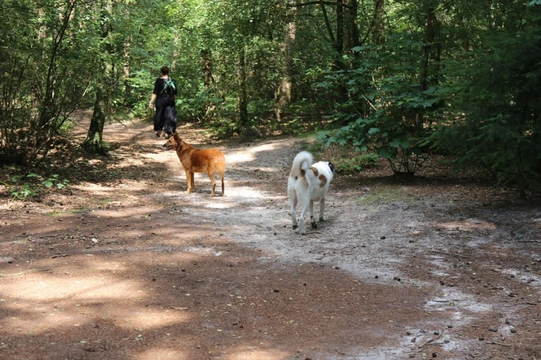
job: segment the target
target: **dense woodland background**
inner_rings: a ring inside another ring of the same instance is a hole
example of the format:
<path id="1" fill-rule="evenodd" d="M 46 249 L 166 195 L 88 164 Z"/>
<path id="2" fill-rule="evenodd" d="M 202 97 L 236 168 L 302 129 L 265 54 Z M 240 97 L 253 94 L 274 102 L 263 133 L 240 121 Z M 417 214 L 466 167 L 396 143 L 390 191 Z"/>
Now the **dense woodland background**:
<path id="1" fill-rule="evenodd" d="M 107 155 L 107 145 L 101 137 L 105 122 L 152 116 L 147 106 L 160 67 L 168 64 L 180 90 L 177 100 L 178 122 L 195 122 L 222 138 L 233 136 L 247 140 L 275 133 L 299 135 L 314 132 L 322 144 L 347 147 L 360 155 L 352 160 L 369 156 L 387 159 L 395 173 L 413 175 L 427 158 L 437 153 L 457 166 L 457 170 L 480 166 L 495 184 L 514 188 L 522 198 L 541 192 L 541 1 L 493 0 L 125 0 L 0 0 L 0 76 L 0 164 L 28 176 L 52 151 L 60 152 L 73 124 L 70 116 L 77 110 L 92 109 L 92 120 L 85 141 L 80 145 L 90 153 Z"/>

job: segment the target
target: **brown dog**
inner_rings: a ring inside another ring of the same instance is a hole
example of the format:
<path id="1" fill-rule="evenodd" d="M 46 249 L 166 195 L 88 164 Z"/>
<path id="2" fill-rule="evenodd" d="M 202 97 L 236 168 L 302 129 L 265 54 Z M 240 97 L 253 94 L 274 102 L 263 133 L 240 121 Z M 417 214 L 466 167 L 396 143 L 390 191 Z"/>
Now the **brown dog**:
<path id="1" fill-rule="evenodd" d="M 222 193 L 224 197 L 224 185 L 225 163 L 225 158 L 222 152 L 216 149 L 199 149 L 195 148 L 181 139 L 179 135 L 175 132 L 163 146 L 168 150 L 175 149 L 179 159 L 186 172 L 187 188 L 186 193 L 190 193 L 194 191 L 194 173 L 201 173 L 206 172 L 210 179 L 212 185 L 211 196 L 215 196 L 215 174 L 218 173 L 221 179 Z"/>

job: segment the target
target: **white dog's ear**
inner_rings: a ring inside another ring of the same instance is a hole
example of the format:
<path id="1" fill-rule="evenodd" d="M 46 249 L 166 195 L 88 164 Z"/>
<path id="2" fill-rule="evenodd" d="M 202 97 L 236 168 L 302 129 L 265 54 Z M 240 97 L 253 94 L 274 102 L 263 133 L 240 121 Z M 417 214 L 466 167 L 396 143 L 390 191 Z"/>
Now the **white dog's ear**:
<path id="1" fill-rule="evenodd" d="M 334 174 L 334 165 L 330 162 L 328 162 L 328 165 L 332 173 L 333 172 Z"/>

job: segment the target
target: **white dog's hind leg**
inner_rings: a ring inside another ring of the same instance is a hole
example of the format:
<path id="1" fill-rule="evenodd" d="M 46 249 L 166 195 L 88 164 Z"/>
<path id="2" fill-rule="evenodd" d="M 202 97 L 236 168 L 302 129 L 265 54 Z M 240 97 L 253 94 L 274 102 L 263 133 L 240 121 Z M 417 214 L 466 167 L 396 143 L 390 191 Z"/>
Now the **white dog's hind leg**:
<path id="1" fill-rule="evenodd" d="M 319 221 L 326 221 L 326 218 L 324 216 L 325 202 L 325 198 L 322 198 L 320 202 L 319 217 Z"/>
<path id="2" fill-rule="evenodd" d="M 296 216 L 297 197 L 294 191 L 290 191 L 289 193 L 289 197 L 291 208 L 290 213 L 292 221 L 292 228 L 295 229 L 298 227 Z"/>
<path id="3" fill-rule="evenodd" d="M 311 201 L 310 199 L 310 206 L 309 204 L 310 211 L 310 215 L 311 227 L 315 229 L 316 227 L 317 229 L 317 222 L 314 216 L 313 203 L 312 199 Z"/>
<path id="4" fill-rule="evenodd" d="M 299 195 L 299 201 L 302 207 L 299 222 L 299 233 L 301 234 L 305 234 L 306 232 L 304 227 L 305 223 L 305 216 L 309 209 L 311 204 L 310 195 L 308 192 L 305 192 L 297 195 Z"/>
<path id="5" fill-rule="evenodd" d="M 302 207 L 299 222 L 299 233 L 301 234 L 305 234 L 306 232 L 304 227 L 305 219 L 305 215 L 307 211 L 309 206 L 305 203 L 302 203 L 301 201 Z"/>
<path id="6" fill-rule="evenodd" d="M 291 204 L 291 211 L 292 227 L 293 229 L 297 229 L 298 227 L 298 225 L 296 217 L 296 213 L 295 209 L 297 204 L 296 205 L 296 200 L 295 202 Z"/>

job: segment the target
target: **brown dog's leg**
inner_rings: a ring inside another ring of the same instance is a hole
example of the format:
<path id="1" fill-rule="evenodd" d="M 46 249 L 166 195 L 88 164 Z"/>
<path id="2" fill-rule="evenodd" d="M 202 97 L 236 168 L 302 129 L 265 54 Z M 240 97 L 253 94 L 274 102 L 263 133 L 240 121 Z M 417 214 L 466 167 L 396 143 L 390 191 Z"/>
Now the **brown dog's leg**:
<path id="1" fill-rule="evenodd" d="M 222 196 L 225 196 L 224 189 L 224 177 L 221 173 L 221 180 L 222 192 Z"/>
<path id="2" fill-rule="evenodd" d="M 209 171 L 208 174 L 211 184 L 211 197 L 215 196 L 215 186 L 216 188 L 215 179 L 215 173 L 213 171 Z"/>
<path id="3" fill-rule="evenodd" d="M 193 173 L 188 170 L 186 170 L 186 182 L 187 186 L 186 193 L 191 193 L 192 191 L 192 185 Z"/>

